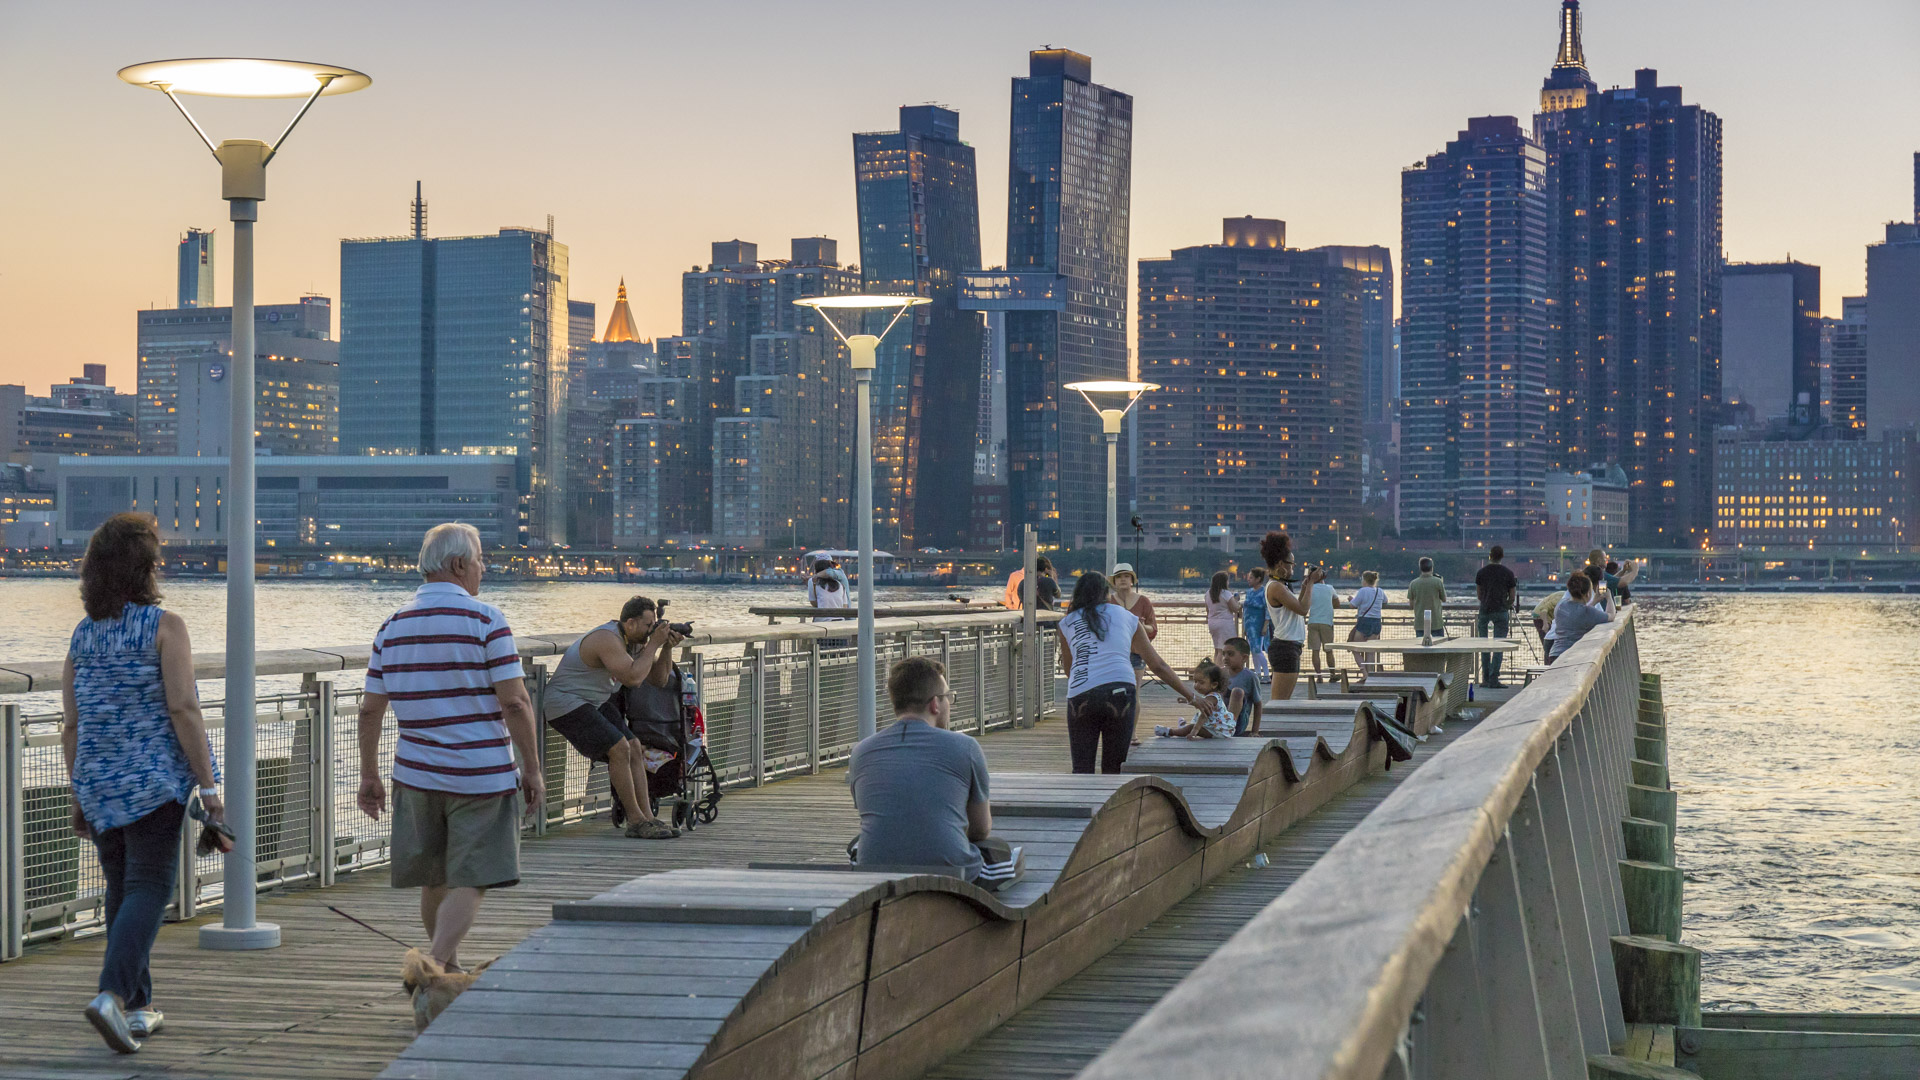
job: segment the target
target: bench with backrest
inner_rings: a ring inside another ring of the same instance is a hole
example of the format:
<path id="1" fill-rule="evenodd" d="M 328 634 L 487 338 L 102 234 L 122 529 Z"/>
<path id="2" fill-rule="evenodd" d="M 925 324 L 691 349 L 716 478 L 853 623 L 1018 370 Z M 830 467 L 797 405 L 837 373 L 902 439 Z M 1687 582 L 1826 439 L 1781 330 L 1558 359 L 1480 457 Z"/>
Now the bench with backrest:
<path id="1" fill-rule="evenodd" d="M 995 834 L 1026 850 L 1027 877 L 996 894 L 941 874 L 825 869 L 682 870 L 646 875 L 590 899 L 554 905 L 554 921 L 501 958 L 381 1075 L 390 1079 L 458 1076 L 463 1080 L 590 1080 L 602 1077 L 826 1077 L 876 1080 L 917 1075 L 1035 1001 L 1328 798 L 1385 764 L 1385 747 L 1369 739 L 1365 710 L 1343 703 L 1268 721 L 1267 737 L 1206 740 L 1147 739 L 1117 776 L 996 772 L 992 778 Z"/>

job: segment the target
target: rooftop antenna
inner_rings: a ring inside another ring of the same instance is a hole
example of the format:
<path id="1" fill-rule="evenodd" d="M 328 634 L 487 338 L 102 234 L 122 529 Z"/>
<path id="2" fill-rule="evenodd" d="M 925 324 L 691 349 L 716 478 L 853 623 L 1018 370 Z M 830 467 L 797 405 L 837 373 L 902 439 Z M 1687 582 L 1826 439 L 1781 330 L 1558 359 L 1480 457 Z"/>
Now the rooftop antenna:
<path id="1" fill-rule="evenodd" d="M 427 204 L 423 197 L 422 182 L 416 179 L 416 194 L 411 206 L 412 228 L 412 237 L 416 240 L 422 240 L 426 239 L 427 217 Z"/>

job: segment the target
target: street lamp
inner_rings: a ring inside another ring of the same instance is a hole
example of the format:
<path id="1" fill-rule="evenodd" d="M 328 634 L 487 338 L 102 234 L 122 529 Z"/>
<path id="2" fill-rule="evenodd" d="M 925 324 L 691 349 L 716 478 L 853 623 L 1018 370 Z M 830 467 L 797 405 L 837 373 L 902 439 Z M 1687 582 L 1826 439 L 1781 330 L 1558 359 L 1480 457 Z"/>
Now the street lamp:
<path id="1" fill-rule="evenodd" d="M 200 947 L 221 950 L 267 949 L 280 944 L 279 926 L 256 922 L 255 605 L 255 340 L 253 282 L 253 229 L 259 202 L 265 198 L 265 167 L 318 97 L 358 91 L 371 84 L 368 75 L 345 67 L 283 60 L 236 58 L 187 58 L 135 64 L 117 72 L 124 82 L 165 93 L 222 167 L 222 197 L 229 202 L 233 233 L 232 341 L 229 470 L 226 494 L 228 560 L 225 707 L 227 819 L 236 840 L 224 863 L 224 907 L 222 924 L 200 928 Z M 244 98 L 305 98 L 304 103 L 272 144 L 248 139 L 224 140 L 216 146 L 180 100 L 180 95 Z"/>
<path id="2" fill-rule="evenodd" d="M 859 737 L 864 739 L 877 731 L 875 708 L 876 683 L 873 602 L 874 584 L 873 531 L 871 379 L 878 345 L 911 307 L 931 303 L 927 297 L 859 294 L 800 298 L 794 304 L 814 309 L 851 351 L 851 365 L 856 381 L 857 438 L 856 457 L 857 479 L 857 508 L 860 591 L 858 613 L 857 664 Z M 860 333 L 848 336 L 834 321 L 829 311 L 842 311 L 845 318 L 888 309 L 895 313 L 879 335 Z"/>
<path id="3" fill-rule="evenodd" d="M 1107 445 L 1107 499 L 1106 530 L 1107 570 L 1110 574 L 1117 561 L 1118 528 L 1117 515 L 1117 442 L 1123 419 L 1144 392 L 1161 388 L 1158 384 L 1132 381 L 1087 381 L 1064 384 L 1064 389 L 1077 391 L 1100 416 Z M 1118 400 L 1118 396 L 1124 396 L 1124 405 L 1105 408 L 1095 401 L 1095 395 L 1101 395 L 1104 400 Z"/>

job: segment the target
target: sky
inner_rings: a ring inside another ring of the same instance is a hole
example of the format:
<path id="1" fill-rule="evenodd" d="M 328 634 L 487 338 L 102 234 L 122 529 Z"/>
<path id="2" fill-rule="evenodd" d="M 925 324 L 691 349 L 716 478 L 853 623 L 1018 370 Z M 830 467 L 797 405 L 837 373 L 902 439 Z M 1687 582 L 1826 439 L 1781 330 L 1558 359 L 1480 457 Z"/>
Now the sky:
<path id="1" fill-rule="evenodd" d="M 850 133 L 895 128 L 897 105 L 937 102 L 961 111 L 961 135 L 977 149 L 984 263 L 1003 262 L 1010 78 L 1026 73 L 1026 51 L 1049 44 L 1091 54 L 1095 81 L 1135 95 L 1132 258 L 1217 240 L 1223 216 L 1285 218 L 1290 246 L 1385 243 L 1398 250 L 1399 171 L 1444 145 L 1474 115 L 1530 116 L 1555 49 L 1558 0 L 1391 0 L 953 3 L 590 2 L 36 3 L 0 0 L 0 58 L 10 76 L 0 197 L 10 216 L 0 246 L 0 378 L 38 393 L 99 361 L 124 391 L 134 387 L 136 309 L 174 304 L 174 242 L 188 226 L 216 228 L 217 303 L 229 304 L 231 260 L 217 165 L 162 96 L 120 83 L 114 71 L 136 61 L 198 55 L 268 56 L 349 65 L 373 76 L 369 90 L 320 101 L 272 164 L 257 232 L 258 302 L 290 302 L 307 291 L 338 297 L 338 240 L 404 233 L 415 179 L 425 182 L 432 235 L 469 235 L 554 219 L 571 253 L 572 298 L 595 301 L 602 324 L 624 275 L 643 335 L 679 332 L 679 272 L 707 261 L 711 240 L 754 240 L 763 257 L 785 257 L 792 236 L 834 236 L 846 262 L 858 261 Z M 1648 67 L 1723 118 L 1725 255 L 1741 262 L 1794 258 L 1822 266 L 1824 309 L 1864 290 L 1864 246 L 1912 211 L 1912 153 L 1920 148 L 1920 5 L 1911 0 L 1590 0 L 1585 7 L 1585 55 L 1599 86 L 1632 85 L 1634 68 Z M 213 139 L 274 137 L 297 103 L 193 100 Z"/>

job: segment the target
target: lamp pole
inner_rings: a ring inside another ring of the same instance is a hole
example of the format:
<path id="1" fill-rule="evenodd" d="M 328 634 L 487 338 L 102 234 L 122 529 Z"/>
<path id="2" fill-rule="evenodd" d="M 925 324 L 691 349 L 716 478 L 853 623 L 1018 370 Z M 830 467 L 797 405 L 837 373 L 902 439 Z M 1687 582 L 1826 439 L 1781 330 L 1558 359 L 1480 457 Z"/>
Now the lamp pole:
<path id="1" fill-rule="evenodd" d="M 1107 470 L 1106 479 L 1106 535 L 1107 571 L 1110 575 L 1118 561 L 1117 488 L 1117 443 L 1125 413 L 1124 410 L 1107 409 L 1100 412 L 1106 443 Z"/>
<path id="2" fill-rule="evenodd" d="M 266 166 L 319 96 L 363 90 L 372 80 L 352 69 L 293 61 L 244 58 L 194 58 L 136 64 L 118 71 L 123 82 L 165 93 L 222 167 L 222 198 L 229 202 L 234 235 L 231 328 L 229 467 L 223 499 L 227 520 L 227 587 L 224 725 L 226 820 L 234 835 L 234 846 L 224 859 L 223 923 L 200 927 L 200 947 L 219 950 L 272 949 L 280 944 L 279 926 L 257 922 L 257 797 L 255 651 L 255 405 L 254 225 L 265 190 Z M 224 140 L 216 146 L 179 98 L 181 94 L 245 98 L 305 98 L 304 103 L 272 144 L 250 139 Z"/>
<path id="3" fill-rule="evenodd" d="M 874 631 L 874 559 L 873 524 L 871 380 L 880 338 L 870 334 L 858 334 L 847 337 L 856 384 L 857 436 L 857 539 L 860 586 L 858 605 L 857 658 L 856 674 L 859 691 L 857 710 L 859 737 L 864 739 L 876 733 L 876 665 Z"/>

